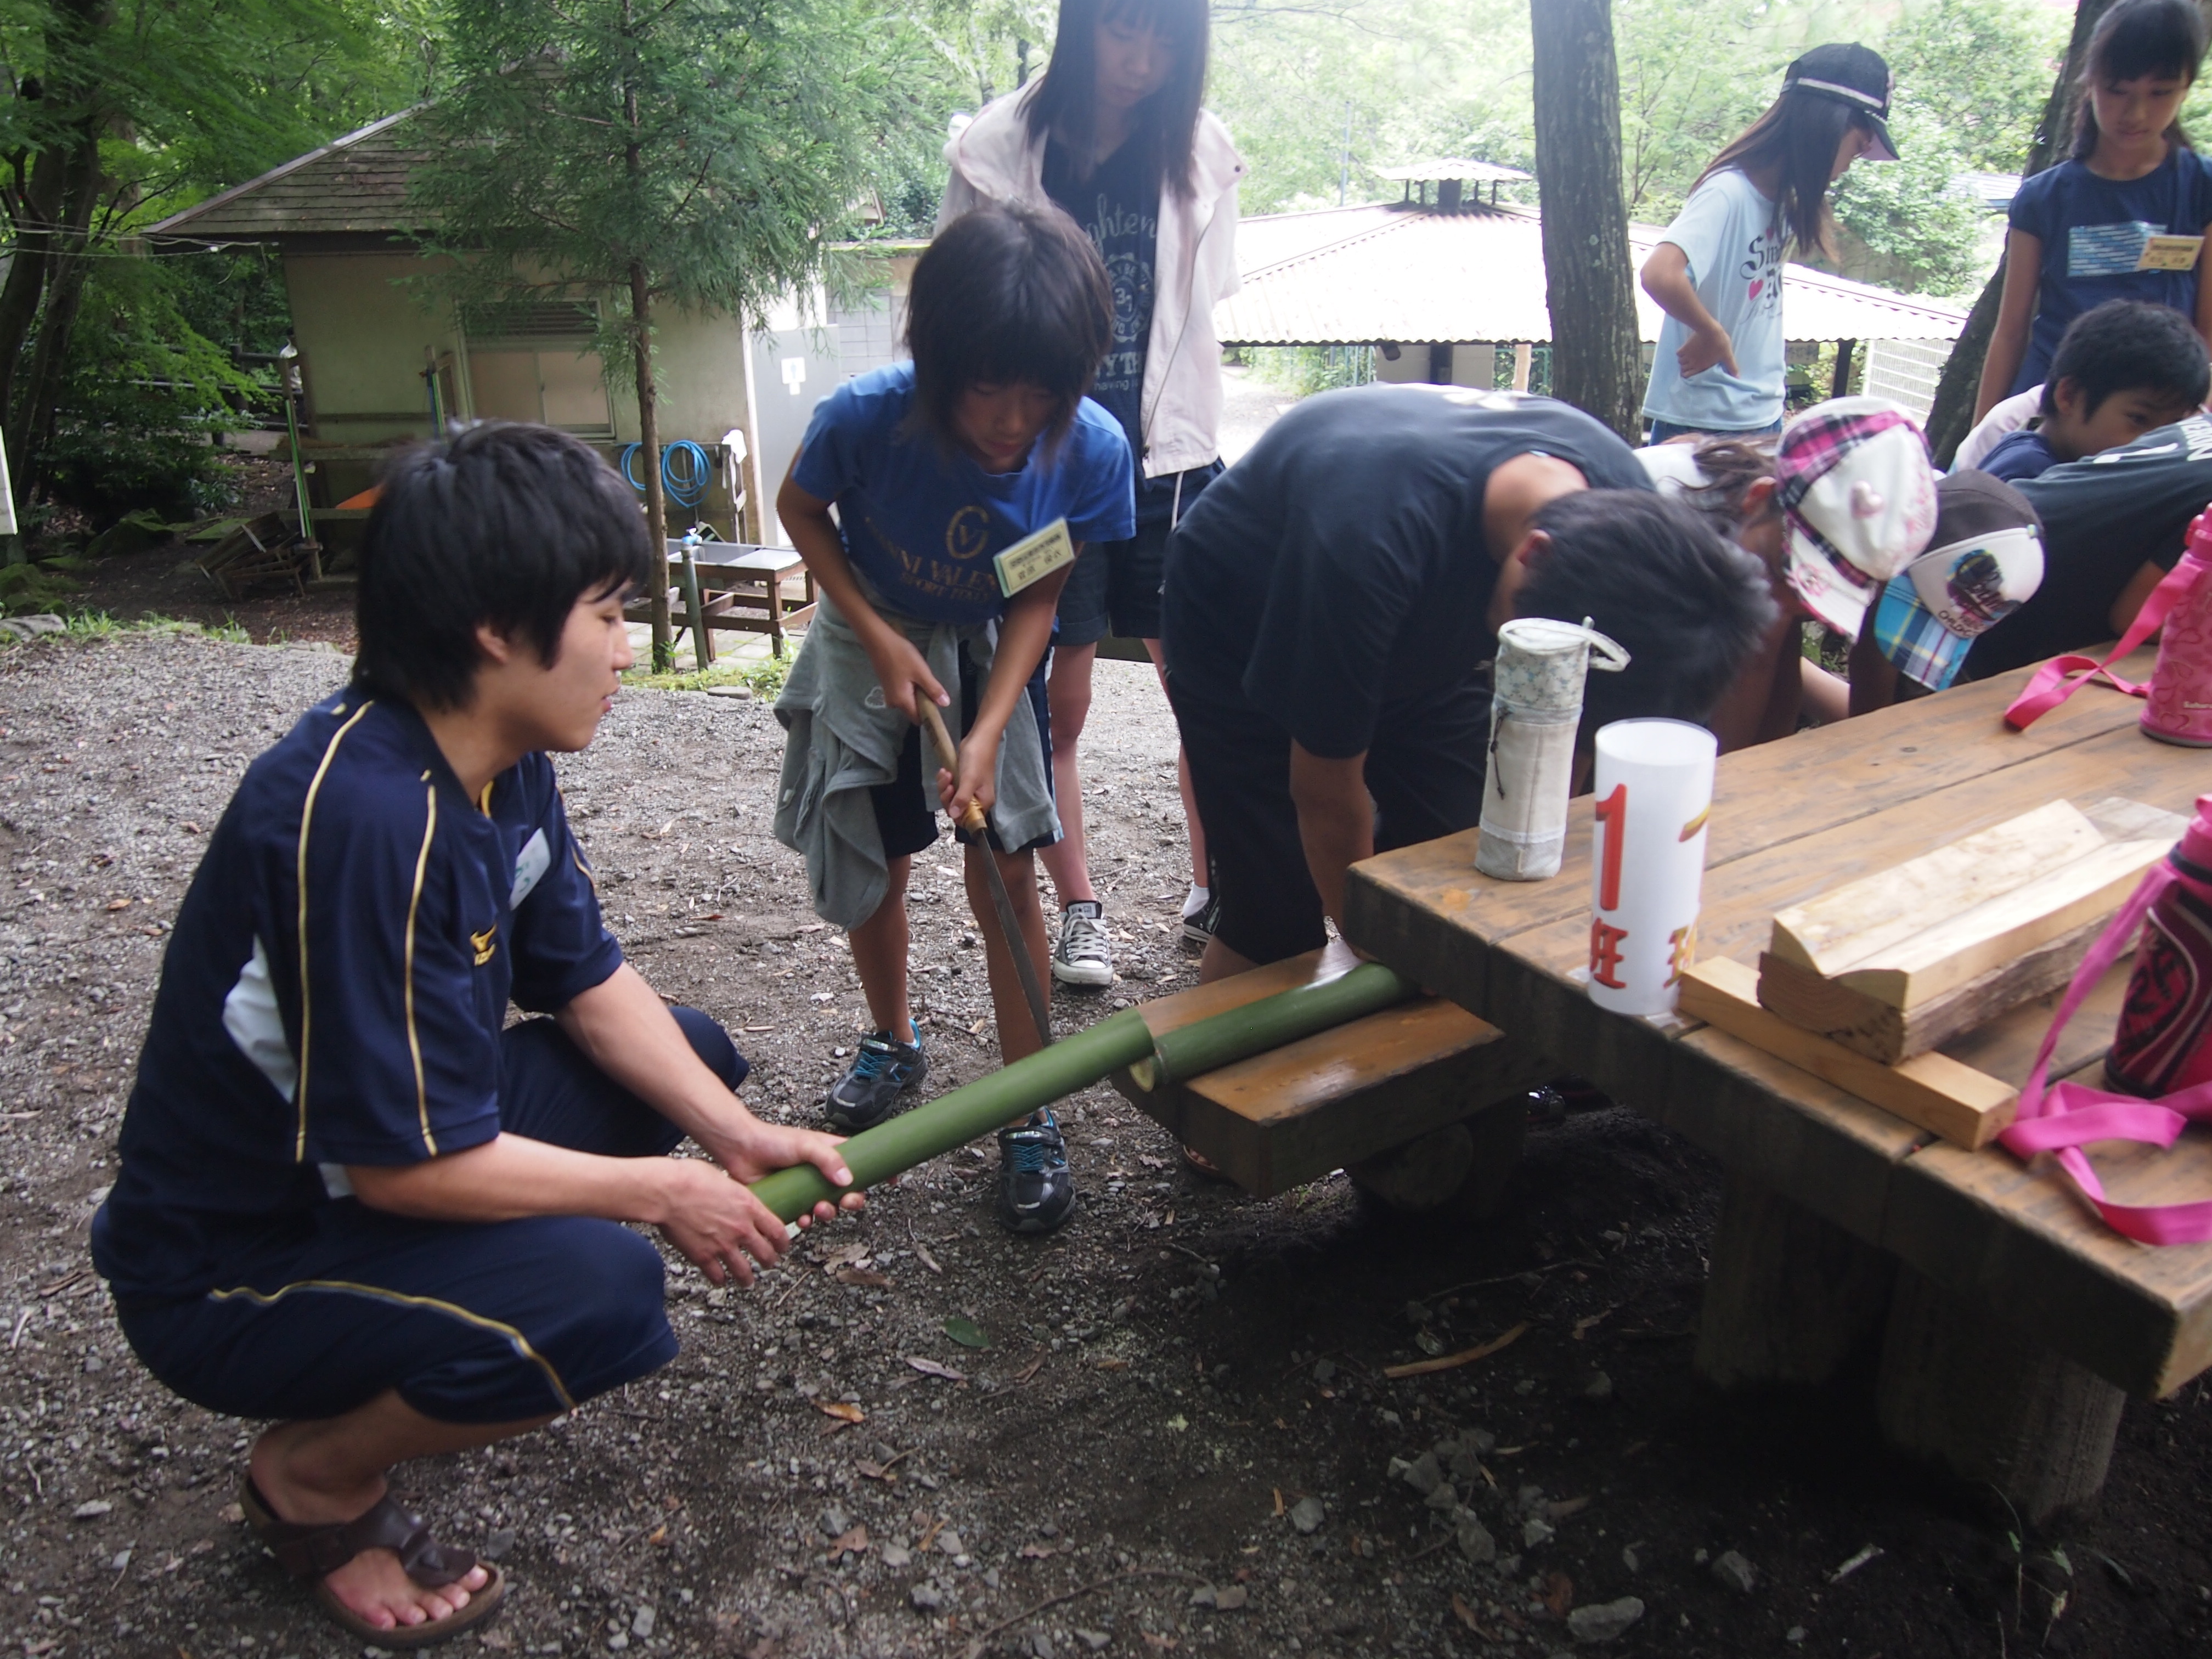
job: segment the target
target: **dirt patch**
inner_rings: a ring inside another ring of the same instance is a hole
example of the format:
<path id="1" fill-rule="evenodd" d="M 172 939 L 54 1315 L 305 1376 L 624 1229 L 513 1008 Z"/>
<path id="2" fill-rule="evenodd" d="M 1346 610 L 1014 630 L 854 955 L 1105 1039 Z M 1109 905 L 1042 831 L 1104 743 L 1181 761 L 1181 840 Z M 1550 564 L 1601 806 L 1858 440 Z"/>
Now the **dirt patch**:
<path id="1" fill-rule="evenodd" d="M 1485 1224 L 1413 1228 L 1372 1214 L 1339 1177 L 1263 1203 L 1194 1180 L 1164 1134 L 1102 1088 L 1066 1106 L 1082 1207 L 1057 1238 L 1012 1240 L 988 1218 L 991 1162 L 956 1154 L 906 1178 L 747 1296 L 718 1291 L 672 1261 L 669 1305 L 684 1350 L 672 1367 L 517 1443 L 400 1471 L 401 1492 L 459 1540 L 501 1547 L 516 1590 L 483 1645 L 514 1654 L 956 1655 L 985 1635 L 991 1652 L 1545 1654 L 1574 1647 L 1563 1613 L 1634 1595 L 1646 1611 L 1607 1651 L 1686 1655 L 2179 1655 L 2207 1650 L 2212 1423 L 2203 1385 L 2128 1412 L 2102 1512 L 2014 1546 L 2007 1520 L 1887 1455 L 1874 1438 L 1863 1375 L 1819 1395 L 1723 1401 L 1692 1382 L 1688 1356 L 1718 1182 L 1707 1160 L 1626 1109 L 1540 1113 L 1505 1214 Z M 331 651 L 126 635 L 0 650 L 0 1631 L 30 1659 L 71 1655 L 356 1654 L 251 1541 L 231 1505 L 248 1425 L 167 1398 L 130 1356 L 85 1257 L 85 1222 L 104 1187 L 168 920 L 243 766 L 344 673 Z M 769 1115 L 804 1121 L 860 1025 L 858 988 L 841 942 L 806 911 L 798 864 L 767 832 L 779 733 L 757 703 L 633 692 L 590 752 L 562 763 L 568 799 L 631 956 L 656 986 L 730 1024 L 757 1068 L 748 1097 Z M 1193 977 L 1172 934 L 1183 878 L 1170 725 L 1148 669 L 1099 667 L 1089 822 L 1127 982 L 1055 1006 L 1069 1026 Z M 916 884 L 915 955 L 938 1088 L 994 1063 L 983 976 L 952 859 L 924 855 Z M 1443 1467 L 1501 1557 L 1480 1565 L 1401 1470 L 1443 1440 Z M 1383 1365 L 1474 1346 L 1527 1322 L 1527 1334 L 1485 1361 L 1413 1381 L 1386 1380 Z M 1725 1588 L 1711 1568 L 1733 1550 L 1753 1569 L 1748 1592 Z M 988 1334 L 980 1351 L 946 1335 L 954 1315 Z M 869 1261 L 842 1279 L 825 1267 L 857 1245 Z M 866 1420 L 844 1428 L 819 1407 L 848 1401 Z"/>

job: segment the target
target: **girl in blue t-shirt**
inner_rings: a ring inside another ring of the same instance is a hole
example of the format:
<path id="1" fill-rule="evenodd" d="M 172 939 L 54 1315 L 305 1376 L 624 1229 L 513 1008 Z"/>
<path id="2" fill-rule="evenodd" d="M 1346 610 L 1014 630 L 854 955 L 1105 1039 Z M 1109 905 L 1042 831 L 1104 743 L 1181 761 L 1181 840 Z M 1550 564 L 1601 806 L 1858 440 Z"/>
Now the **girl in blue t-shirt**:
<path id="1" fill-rule="evenodd" d="M 1071 560 L 1001 563 L 996 556 L 1064 523 L 1063 549 L 1129 538 L 1134 526 L 1131 452 L 1118 422 L 1084 395 L 1111 342 L 1114 309 L 1106 268 L 1088 238 L 1057 210 L 985 205 L 941 231 L 913 272 L 906 329 L 914 359 L 850 380 L 820 404 L 777 499 L 777 513 L 817 583 L 822 602 L 775 711 L 789 732 L 775 829 L 780 839 L 805 854 L 817 913 L 847 929 L 874 1028 L 825 1102 L 830 1124 L 851 1132 L 879 1122 L 928 1069 L 908 1000 L 907 891 L 913 855 L 936 842 L 939 805 L 957 822 L 972 801 L 988 815 L 991 844 L 966 846 L 966 885 L 985 954 L 1003 1058 L 1016 1060 L 1042 1045 L 1008 946 L 1048 959 L 1031 854 L 1057 839 L 1042 665 Z M 1000 1219 L 1019 1231 L 1050 1231 L 1073 1201 L 1060 1133 L 1048 1112 L 1001 1132 Z M 960 746 L 954 771 L 924 758 L 918 700 L 941 707 Z M 1005 938 L 987 886 L 986 858 L 997 858 L 1024 939 Z"/>
<path id="2" fill-rule="evenodd" d="M 2023 181 L 2011 205 L 2001 307 L 1985 360 L 1973 418 L 1978 422 L 1999 401 L 2044 381 L 2058 343 L 2074 318 L 2108 300 L 2124 299 L 2166 305 L 2191 319 L 2200 336 L 2212 339 L 2212 296 L 2200 250 L 2212 216 L 2212 172 L 2191 148 L 2177 119 L 2206 51 L 2206 24 L 2191 0 L 2121 0 L 2098 23 L 2091 40 L 2078 96 L 2077 129 L 2070 158 Z"/>

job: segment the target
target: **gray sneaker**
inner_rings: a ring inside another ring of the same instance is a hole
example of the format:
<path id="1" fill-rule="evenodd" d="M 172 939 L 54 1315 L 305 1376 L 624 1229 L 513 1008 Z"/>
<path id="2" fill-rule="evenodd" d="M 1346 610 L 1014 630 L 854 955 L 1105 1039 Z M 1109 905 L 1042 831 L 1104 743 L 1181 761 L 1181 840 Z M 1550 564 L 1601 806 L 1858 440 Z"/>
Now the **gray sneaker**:
<path id="1" fill-rule="evenodd" d="M 1061 983 L 1094 988 L 1109 986 L 1114 979 L 1110 940 L 1102 921 L 1103 905 L 1095 901 L 1073 901 L 1064 909 L 1060 938 L 1052 954 L 1051 969 L 1054 978 Z"/>

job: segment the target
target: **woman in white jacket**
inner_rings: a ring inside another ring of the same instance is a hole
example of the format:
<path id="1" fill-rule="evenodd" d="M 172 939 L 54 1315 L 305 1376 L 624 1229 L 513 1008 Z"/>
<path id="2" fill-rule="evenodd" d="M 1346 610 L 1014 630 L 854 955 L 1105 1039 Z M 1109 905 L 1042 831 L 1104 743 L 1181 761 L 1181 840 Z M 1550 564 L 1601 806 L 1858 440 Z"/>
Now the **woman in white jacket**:
<path id="1" fill-rule="evenodd" d="M 1058 204 L 1089 233 L 1109 267 L 1115 301 L 1115 342 L 1090 395 L 1121 421 L 1137 463 L 1137 533 L 1132 540 L 1086 549 L 1062 591 L 1048 689 L 1056 799 L 1064 839 L 1040 854 L 1063 906 L 1052 972 L 1065 983 L 1103 987 L 1112 981 L 1111 950 L 1088 870 L 1077 745 L 1087 715 L 1097 641 L 1109 633 L 1142 639 L 1158 668 L 1161 563 L 1167 536 L 1189 501 L 1221 471 L 1217 437 L 1222 391 L 1213 303 L 1236 289 L 1237 184 L 1247 169 L 1220 120 L 1201 108 L 1208 45 L 1207 0 L 1062 0 L 1051 64 L 1038 82 L 992 103 L 946 145 L 951 175 L 939 222 L 940 228 L 981 200 Z M 1211 914 L 1202 832 L 1178 758 L 1192 852 L 1193 888 L 1184 908 L 1186 936 L 1204 944 Z"/>

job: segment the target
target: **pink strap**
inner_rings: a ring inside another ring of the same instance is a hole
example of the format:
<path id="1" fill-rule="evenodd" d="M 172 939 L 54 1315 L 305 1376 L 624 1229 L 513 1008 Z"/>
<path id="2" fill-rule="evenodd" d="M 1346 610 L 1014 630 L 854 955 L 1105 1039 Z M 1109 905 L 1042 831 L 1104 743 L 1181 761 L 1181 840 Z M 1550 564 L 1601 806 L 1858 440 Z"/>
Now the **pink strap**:
<path id="1" fill-rule="evenodd" d="M 2015 730 L 2023 730 L 2077 690 L 2100 677 L 2124 695 L 2145 696 L 2147 686 L 2128 681 L 2112 672 L 2110 665 L 2139 647 L 2161 624 L 2178 603 L 2195 587 L 2207 567 L 2186 553 L 2178 565 L 2165 576 L 2145 601 L 2130 628 L 2102 662 L 2084 655 L 2063 655 L 2044 664 L 2005 712 L 2005 722 Z"/>
<path id="2" fill-rule="evenodd" d="M 2177 1091 L 2155 1103 L 2072 1083 L 2045 1088 L 2048 1066 L 2060 1035 L 2088 994 L 2130 945 L 2159 894 L 2177 878 L 2169 862 L 2156 864 L 2090 950 L 2077 970 L 2039 1048 L 2021 1094 L 2016 1121 L 1997 1137 L 2007 1148 L 2024 1159 L 2051 1151 L 2077 1188 L 2115 1231 L 2143 1243 L 2160 1245 L 2212 1240 L 2212 1200 L 2161 1206 L 2129 1206 L 2111 1202 L 2081 1146 L 2100 1140 L 2130 1140 L 2170 1148 L 2189 1119 L 2212 1119 L 2212 1083 Z"/>

